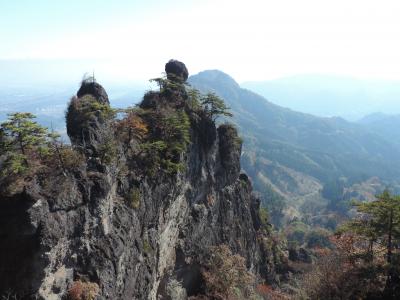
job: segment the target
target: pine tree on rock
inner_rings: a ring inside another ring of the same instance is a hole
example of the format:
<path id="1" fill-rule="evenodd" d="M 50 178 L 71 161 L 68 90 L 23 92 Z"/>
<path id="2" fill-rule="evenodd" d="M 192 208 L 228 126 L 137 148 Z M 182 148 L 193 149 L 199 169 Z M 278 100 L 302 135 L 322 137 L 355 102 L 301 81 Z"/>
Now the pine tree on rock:
<path id="1" fill-rule="evenodd" d="M 48 140 L 49 134 L 46 128 L 41 126 L 33 120 L 36 117 L 30 113 L 14 113 L 9 115 L 9 119 L 1 124 L 0 130 L 2 134 L 1 143 L 1 153 L 6 155 L 7 157 L 5 161 L 3 170 L 6 170 L 10 173 L 18 173 L 22 172 L 29 167 L 29 161 L 28 157 L 32 149 L 40 155 L 44 155 L 48 150 Z"/>

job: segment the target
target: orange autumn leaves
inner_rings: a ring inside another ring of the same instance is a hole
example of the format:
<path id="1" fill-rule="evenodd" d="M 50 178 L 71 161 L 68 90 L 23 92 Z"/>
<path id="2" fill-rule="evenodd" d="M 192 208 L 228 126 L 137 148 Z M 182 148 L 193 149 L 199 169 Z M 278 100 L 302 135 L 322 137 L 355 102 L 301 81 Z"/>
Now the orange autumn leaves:
<path id="1" fill-rule="evenodd" d="M 132 139 L 136 139 L 140 140 L 144 139 L 147 135 L 149 130 L 147 125 L 144 121 L 140 116 L 133 112 L 130 112 L 128 115 L 117 124 L 117 133 L 124 139 L 128 141 Z"/>

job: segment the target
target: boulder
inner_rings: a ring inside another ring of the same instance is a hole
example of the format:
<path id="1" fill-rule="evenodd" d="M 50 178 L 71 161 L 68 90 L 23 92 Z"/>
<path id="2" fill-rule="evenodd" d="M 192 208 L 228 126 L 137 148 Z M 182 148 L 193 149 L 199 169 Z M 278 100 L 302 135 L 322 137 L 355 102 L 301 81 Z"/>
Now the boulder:
<path id="1" fill-rule="evenodd" d="M 189 73 L 184 63 L 177 60 L 171 59 L 165 66 L 165 71 L 169 80 L 181 82 L 185 82 L 188 78 Z"/>

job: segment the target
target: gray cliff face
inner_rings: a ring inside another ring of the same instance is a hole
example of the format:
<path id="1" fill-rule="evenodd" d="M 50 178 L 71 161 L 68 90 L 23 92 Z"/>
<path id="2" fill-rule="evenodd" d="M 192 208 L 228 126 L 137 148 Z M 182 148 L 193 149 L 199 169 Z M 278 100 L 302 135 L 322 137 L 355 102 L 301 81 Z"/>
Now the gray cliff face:
<path id="1" fill-rule="evenodd" d="M 260 221 L 258 216 L 259 202 L 252 194 L 251 184 L 246 175 L 239 174 L 241 143 L 234 128 L 229 125 L 221 125 L 217 129 L 212 121 L 202 114 L 195 116 L 190 111 L 190 143 L 187 149 L 179 158 L 184 167 L 181 171 L 173 174 L 158 172 L 150 176 L 143 172 L 144 168 L 140 159 L 134 158 L 115 134 L 116 159 L 108 163 L 102 162 L 94 155 L 98 149 L 99 133 L 95 130 L 103 126 L 112 126 L 98 118 L 82 131 L 94 132 L 91 138 L 87 138 L 78 131 L 69 131 L 72 141 L 81 147 L 87 147 L 85 163 L 71 172 L 57 172 L 45 177 L 38 176 L 32 177 L 23 190 L 11 196 L 4 196 L 0 203 L 0 234 L 2 241 L 0 248 L 0 291 L 15 291 L 25 299 L 63 299 L 74 281 L 79 280 L 96 283 L 100 289 L 96 299 L 185 299 L 202 291 L 201 265 L 210 246 L 224 244 L 246 259 L 248 269 L 262 278 L 274 278 L 272 255 L 260 240 L 259 233 Z M 160 92 L 149 96 L 152 104 L 174 107 L 175 103 L 181 105 L 182 101 L 173 101 L 174 94 L 168 94 L 169 104 L 161 99 Z M 140 203 L 133 206 L 127 204 L 126 197 L 132 190 L 136 191 Z M 132 149 L 139 147 L 134 139 L 130 143 Z"/>

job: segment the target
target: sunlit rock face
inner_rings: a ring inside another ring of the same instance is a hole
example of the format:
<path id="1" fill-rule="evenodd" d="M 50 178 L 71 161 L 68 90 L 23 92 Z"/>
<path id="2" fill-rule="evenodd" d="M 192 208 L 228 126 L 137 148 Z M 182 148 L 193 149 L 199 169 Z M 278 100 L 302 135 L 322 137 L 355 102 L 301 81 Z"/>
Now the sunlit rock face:
<path id="1" fill-rule="evenodd" d="M 140 109 L 146 130 L 155 134 L 160 133 L 151 126 L 163 129 L 162 120 L 169 120 L 176 115 L 185 115 L 189 123 L 189 139 L 186 150 L 172 159 L 183 166 L 170 174 L 160 167 L 150 172 L 148 164 L 156 158 L 143 155 L 143 149 L 155 144 L 141 140 L 134 131 L 121 134 L 120 120 L 107 119 L 108 98 L 104 89 L 97 82 L 82 85 L 68 109 L 67 126 L 73 146 L 82 152 L 84 160 L 71 170 L 49 169 L 45 175 L 34 175 L 23 190 L 0 200 L 0 237 L 0 290 L 13 290 L 24 299 L 63 299 L 77 282 L 89 283 L 97 289 L 97 299 L 182 299 L 204 292 L 201 269 L 210 247 L 225 244 L 232 250 L 245 258 L 248 269 L 258 277 L 273 278 L 275 270 L 272 256 L 260 237 L 259 200 L 253 196 L 251 184 L 247 176 L 240 174 L 240 162 L 241 142 L 234 127 L 226 125 L 216 126 L 211 117 L 199 108 L 193 109 L 184 98 L 185 93 L 155 91 L 147 93 Z M 188 71 L 183 63 L 171 60 L 166 65 L 167 76 L 172 74 L 182 82 L 187 79 Z M 103 145 L 111 145 L 113 156 L 105 159 L 101 151 L 110 150 Z M 159 140 L 167 139 L 160 134 Z"/>

